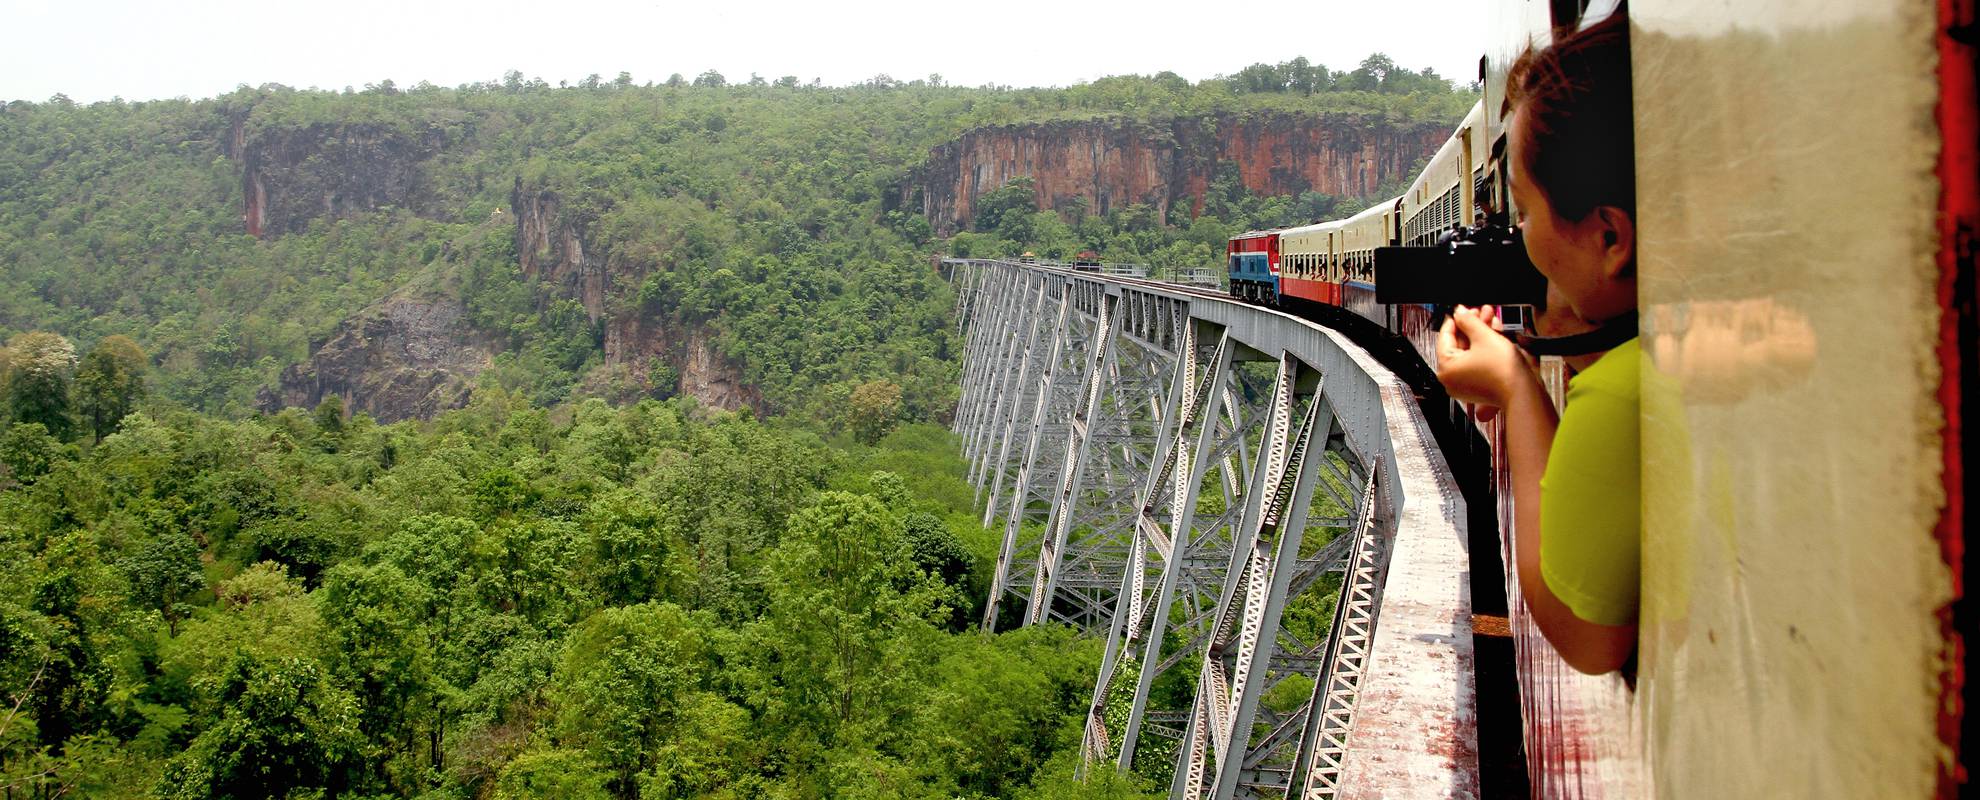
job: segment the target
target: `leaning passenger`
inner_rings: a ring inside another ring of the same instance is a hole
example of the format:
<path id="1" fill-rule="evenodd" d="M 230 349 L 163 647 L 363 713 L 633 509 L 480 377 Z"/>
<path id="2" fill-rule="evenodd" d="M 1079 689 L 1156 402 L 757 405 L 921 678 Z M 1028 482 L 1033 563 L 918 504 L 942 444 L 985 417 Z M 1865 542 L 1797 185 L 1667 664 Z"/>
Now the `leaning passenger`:
<path id="1" fill-rule="evenodd" d="M 1436 246 L 1442 247 L 1447 246 L 1463 238 L 1464 229 L 1461 223 L 1453 222 L 1450 228 L 1442 233 L 1436 241 Z"/>
<path id="2" fill-rule="evenodd" d="M 1598 355 L 1570 380 L 1565 409 L 1558 419 L 1539 378 L 1516 345 L 1500 333 L 1496 310 L 1459 307 L 1439 332 L 1439 377 L 1453 398 L 1497 409 L 1505 418 L 1505 445 L 1512 474 L 1517 576 L 1530 612 L 1541 631 L 1568 664 L 1587 674 L 1605 673 L 1623 666 L 1635 649 L 1639 585 L 1640 523 L 1639 352 L 1634 333 L 1636 307 L 1633 144 L 1626 21 L 1619 15 L 1517 59 L 1508 76 L 1510 188 L 1529 257 L 1578 318 L 1596 326 L 1627 326 L 1625 342 Z"/>

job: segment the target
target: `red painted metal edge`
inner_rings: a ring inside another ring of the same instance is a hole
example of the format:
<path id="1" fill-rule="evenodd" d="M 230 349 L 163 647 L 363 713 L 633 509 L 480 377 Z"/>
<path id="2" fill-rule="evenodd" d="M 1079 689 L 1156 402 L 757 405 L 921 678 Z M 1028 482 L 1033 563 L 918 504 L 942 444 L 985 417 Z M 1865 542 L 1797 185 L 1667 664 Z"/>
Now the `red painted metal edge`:
<path id="1" fill-rule="evenodd" d="M 1937 115 L 1942 139 L 1938 173 L 1941 185 L 1938 301 L 1942 310 L 1938 354 L 1943 370 L 1938 395 L 1947 416 L 1942 449 L 1945 504 L 1935 532 L 1952 578 L 1952 600 L 1937 612 L 1944 642 L 1945 663 L 1941 670 L 1938 735 L 1953 756 L 1941 764 L 1937 784 L 1938 798 L 1957 798 L 1970 777 L 1961 747 L 1965 712 L 1965 635 L 1974 625 L 1964 599 L 1964 489 L 1967 483 L 1962 424 L 1973 401 L 1975 365 L 1975 248 L 1980 239 L 1980 86 L 1980 59 L 1976 58 L 1975 38 L 1980 35 L 1975 0 L 1938 0 L 1939 97 Z"/>

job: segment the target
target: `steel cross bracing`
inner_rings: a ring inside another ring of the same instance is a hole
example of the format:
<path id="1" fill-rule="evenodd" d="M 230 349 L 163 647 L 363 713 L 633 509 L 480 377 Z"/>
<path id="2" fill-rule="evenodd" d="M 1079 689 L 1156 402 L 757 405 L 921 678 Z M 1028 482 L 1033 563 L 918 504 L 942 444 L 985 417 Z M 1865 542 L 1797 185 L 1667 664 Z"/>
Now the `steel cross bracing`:
<path id="1" fill-rule="evenodd" d="M 1291 774 L 1307 776 L 1285 797 L 1312 800 L 1337 796 L 1359 686 L 1372 640 L 1381 587 L 1382 549 L 1384 542 L 1376 473 L 1369 474 L 1352 534 L 1341 541 L 1352 541 L 1352 552 L 1330 630 L 1337 632 L 1329 637 L 1319 676 L 1299 721 L 1304 731 Z"/>
<path id="2" fill-rule="evenodd" d="M 1254 462 L 1245 448 L 1256 443 L 1270 407 L 1263 402 L 1243 403 L 1241 397 L 1265 398 L 1232 369 L 1238 345 L 1220 334 L 1216 348 L 1200 354 L 1192 342 L 1186 349 L 1171 395 L 1183 406 L 1158 443 L 1163 467 L 1147 480 L 1136 506 L 1140 514 L 1137 537 L 1117 602 L 1100 676 L 1096 683 L 1086 731 L 1087 761 L 1112 760 L 1124 768 L 1132 762 L 1149 713 L 1148 695 L 1156 678 L 1186 658 L 1186 651 L 1204 639 L 1217 606 L 1232 547 L 1252 493 L 1240 479 Z M 1223 511 L 1197 519 L 1200 495 L 1210 469 L 1218 470 L 1211 505 Z M 1181 733 L 1173 730 L 1164 738 L 1172 743 Z"/>
<path id="3" fill-rule="evenodd" d="M 1160 383 L 1165 367 L 1158 345 L 1176 335 L 1154 326 L 1173 323 L 1173 316 L 1159 318 L 1085 285 L 1047 282 L 1034 287 L 1033 308 L 1057 310 L 1050 321 L 1029 320 L 1015 326 L 1026 333 L 1016 345 L 978 350 L 1005 365 L 1007 375 L 985 377 L 985 385 L 1000 386 L 1002 396 L 984 398 L 992 413 L 974 422 L 972 474 L 980 490 L 988 488 L 985 525 L 1002 515 L 1004 540 L 993 581 L 996 597 L 1011 596 L 1022 601 L 1024 625 L 1047 617 L 1083 627 L 1104 625 L 1116 579 L 1127 553 L 1130 518 L 1121 513 L 1149 466 L 1152 414 L 1163 398 Z M 1000 609 L 990 603 L 984 623 L 993 627 Z M 1031 598 L 1057 597 L 1050 605 Z"/>
<path id="4" fill-rule="evenodd" d="M 1085 725 L 1082 774 L 1099 764 L 1169 777 L 1173 797 L 1331 797 L 1352 757 L 1346 745 L 1365 676 L 1409 667 L 1372 663 L 1384 585 L 1404 491 L 1393 483 L 1432 487 L 1429 525 L 1443 562 L 1463 516 L 1452 512 L 1447 469 L 1428 478 L 1420 420 L 1398 383 L 1321 328 L 1184 289 L 1000 262 L 954 261 L 960 317 L 967 320 L 963 389 L 955 422 L 987 525 L 1003 534 L 983 627 L 1058 621 L 1107 638 Z M 1386 709 L 1370 712 L 1383 733 L 1358 735 L 1358 746 L 1392 735 L 1463 743 L 1476 732 L 1408 720 L 1397 726 Z M 1424 660 L 1408 649 L 1448 648 L 1445 665 L 1469 660 L 1469 629 L 1388 646 L 1397 659 Z M 1151 691 L 1164 673 L 1185 664 L 1196 667 L 1185 707 L 1155 707 Z M 1470 700 L 1469 674 L 1450 673 L 1454 688 L 1397 711 Z M 1263 703 L 1267 692 L 1294 676 L 1312 682 L 1291 695 L 1305 701 Z M 1461 767 L 1439 793 L 1460 793 L 1477 768 Z M 1331 625 L 1316 623 L 1324 595 L 1339 586 Z M 1390 441 L 1393 420 L 1415 425 Z M 1440 560 L 1443 580 L 1461 583 Z M 1432 708 L 1446 720 L 1469 717 Z"/>
<path id="5" fill-rule="evenodd" d="M 1250 503 L 1231 557 L 1212 630 L 1200 650 L 1197 688 L 1172 783 L 1172 794 L 1179 797 L 1281 796 L 1292 782 L 1293 765 L 1306 740 L 1293 735 L 1307 708 L 1283 716 L 1259 705 L 1265 690 L 1294 673 L 1311 676 L 1327 643 L 1308 644 L 1282 631 L 1281 621 L 1296 578 L 1312 574 L 1299 563 L 1312 493 L 1317 483 L 1327 488 L 1337 508 L 1354 504 L 1331 482 L 1318 479 L 1332 461 L 1324 453 L 1335 453 L 1352 473 L 1365 471 L 1344 438 L 1318 385 L 1307 397 L 1300 389 L 1302 373 L 1311 372 L 1289 355 L 1281 358 L 1267 437 L 1251 478 L 1257 500 Z M 1334 548 L 1315 565 L 1324 569 L 1340 548 Z M 1296 426 L 1294 413 L 1304 406 Z"/>

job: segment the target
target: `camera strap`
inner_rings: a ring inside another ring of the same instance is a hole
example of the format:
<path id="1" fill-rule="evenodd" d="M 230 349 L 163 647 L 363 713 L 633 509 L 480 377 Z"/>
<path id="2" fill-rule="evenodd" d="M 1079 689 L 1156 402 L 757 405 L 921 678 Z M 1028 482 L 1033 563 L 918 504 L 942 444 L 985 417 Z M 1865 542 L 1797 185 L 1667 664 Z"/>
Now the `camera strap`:
<path id="1" fill-rule="evenodd" d="M 1517 341 L 1520 347 L 1535 356 L 1576 356 L 1602 352 L 1623 344 L 1638 335 L 1638 314 L 1633 311 L 1609 320 L 1593 330 L 1577 334 L 1557 337 L 1542 337 L 1520 334 Z"/>

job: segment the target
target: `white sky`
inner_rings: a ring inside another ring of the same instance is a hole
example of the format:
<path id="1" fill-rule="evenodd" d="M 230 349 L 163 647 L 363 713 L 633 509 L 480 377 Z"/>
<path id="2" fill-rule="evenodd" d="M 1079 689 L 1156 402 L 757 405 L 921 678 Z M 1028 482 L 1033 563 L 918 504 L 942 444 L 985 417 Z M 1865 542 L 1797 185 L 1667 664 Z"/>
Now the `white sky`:
<path id="1" fill-rule="evenodd" d="M 80 102 L 214 96 L 245 83 L 338 89 L 391 79 L 404 89 L 424 79 L 443 86 L 500 78 L 510 68 L 555 84 L 597 73 L 609 80 L 624 69 L 640 84 L 717 68 L 734 83 L 756 72 L 770 80 L 786 74 L 847 85 L 884 73 L 904 81 L 939 73 L 952 85 L 1064 86 L 1108 75 L 1171 70 L 1193 81 L 1299 55 L 1334 69 L 1348 69 L 1378 50 L 1408 68 L 1434 67 L 1446 78 L 1471 78 L 1484 41 L 1479 29 L 1489 5 L 1471 0 L 1352 0 L 1105 4 L 1032 0 L 981 0 L 977 2 L 694 0 L 687 2 L 332 0 L 0 0 L 0 100 L 42 100 L 60 91 Z"/>

